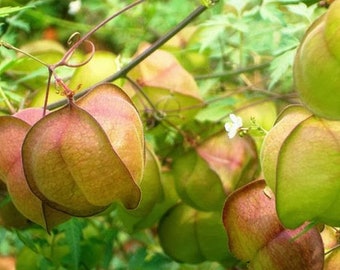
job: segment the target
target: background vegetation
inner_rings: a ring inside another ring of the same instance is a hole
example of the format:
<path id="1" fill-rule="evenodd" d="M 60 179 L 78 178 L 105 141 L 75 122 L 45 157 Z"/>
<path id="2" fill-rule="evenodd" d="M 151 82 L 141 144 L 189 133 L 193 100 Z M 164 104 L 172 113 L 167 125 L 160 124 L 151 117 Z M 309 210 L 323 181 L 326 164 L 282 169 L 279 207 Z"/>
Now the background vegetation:
<path id="1" fill-rule="evenodd" d="M 15 260 L 17 269 L 232 269 L 243 268 L 232 259 L 226 262 L 215 262 L 207 261 L 195 264 L 188 262 L 178 262 L 165 253 L 159 242 L 157 226 L 165 212 L 181 200 L 172 184 L 165 182 L 171 182 L 173 163 L 189 149 L 198 145 L 224 130 L 224 125 L 231 113 L 250 116 L 244 118 L 244 125 L 257 144 L 255 150 L 259 151 L 266 130 L 270 129 L 277 115 L 286 105 L 299 102 L 295 93 L 292 78 L 292 66 L 297 47 L 307 28 L 325 9 L 314 3 L 291 0 L 222 0 L 211 6 L 161 48 L 174 56 L 195 81 L 200 101 L 173 107 L 158 103 L 144 107 L 141 114 L 146 129 L 146 139 L 157 155 L 162 173 L 164 196 L 154 203 L 160 209 L 147 225 L 136 225 L 139 221 L 128 221 L 120 212 L 119 207 L 115 207 L 98 216 L 86 218 L 75 218 L 55 228 L 49 233 L 37 225 L 21 221 L 18 228 L 16 221 L 6 225 L 5 213 L 1 215 L 4 225 L 0 229 L 0 253 L 3 258 Z M 90 30 L 102 20 L 132 2 L 124 0 L 92 0 L 74 1 L 80 3 L 79 9 L 72 11 L 70 1 L 47 0 L 43 1 L 22 1 L 0 0 L 0 40 L 30 53 L 50 64 L 60 59 L 67 47 L 67 41 L 73 33 L 78 32 L 82 35 Z M 143 43 L 154 43 L 204 2 L 193 0 L 188 1 L 174 0 L 158 1 L 148 1 L 119 16 L 93 34 L 90 39 L 96 46 L 96 55 L 105 55 L 101 58 L 94 56 L 93 65 L 88 70 L 63 68 L 57 71 L 75 89 L 83 90 L 105 79 L 130 62 Z M 15 51 L 2 46 L 0 50 L 0 115 L 6 115 L 31 106 L 42 106 L 48 74 L 46 68 Z M 91 49 L 85 43 L 74 56 L 75 61 L 81 61 Z M 49 102 L 51 108 L 60 97 L 53 88 Z M 116 83 L 132 91 L 125 79 L 121 78 Z M 5 207 L 10 198 L 5 194 L 0 206 Z M 165 78 L 162 82 L 163 88 L 174 83 Z M 257 161 L 255 177 L 261 176 Z M 159 60 L 159 68 L 168 63 Z M 146 96 L 152 96 L 150 90 L 145 89 Z M 171 88 L 166 97 L 173 95 Z M 136 78 L 132 71 L 131 78 Z"/>

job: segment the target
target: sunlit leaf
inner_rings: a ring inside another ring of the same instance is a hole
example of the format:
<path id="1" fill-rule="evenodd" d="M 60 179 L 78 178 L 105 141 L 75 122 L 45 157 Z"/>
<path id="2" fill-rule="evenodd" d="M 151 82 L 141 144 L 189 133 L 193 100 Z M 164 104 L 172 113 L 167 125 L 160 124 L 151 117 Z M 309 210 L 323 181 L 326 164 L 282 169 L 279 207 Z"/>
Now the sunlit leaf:
<path id="1" fill-rule="evenodd" d="M 295 48 L 294 50 L 289 50 L 277 57 L 271 62 L 270 68 L 271 72 L 270 77 L 271 75 L 271 80 L 268 88 L 272 88 L 293 65 L 294 59 L 296 52 Z"/>

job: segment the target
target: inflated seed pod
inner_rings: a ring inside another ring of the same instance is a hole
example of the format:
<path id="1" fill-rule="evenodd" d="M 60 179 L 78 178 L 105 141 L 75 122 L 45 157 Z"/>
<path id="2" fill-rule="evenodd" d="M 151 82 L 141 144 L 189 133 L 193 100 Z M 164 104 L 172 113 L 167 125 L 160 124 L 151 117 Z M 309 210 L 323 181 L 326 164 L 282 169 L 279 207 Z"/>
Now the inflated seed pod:
<path id="1" fill-rule="evenodd" d="M 71 102 L 64 107 L 47 115 L 32 126 L 25 138 L 22 148 L 22 159 L 26 179 L 33 193 L 50 207 L 74 216 L 89 216 L 100 212 L 107 208 L 112 202 L 119 201 L 127 208 L 136 208 L 140 199 L 140 190 L 138 186 L 143 174 L 144 166 L 144 140 L 142 123 L 136 110 L 128 96 L 119 88 L 111 84 L 103 84 L 96 87 L 80 100 L 75 103 Z"/>
<path id="2" fill-rule="evenodd" d="M 21 148 L 25 137 L 32 125 L 42 117 L 43 113 L 42 109 L 29 108 L 19 112 L 13 116 L 0 116 L 0 143 L 1 147 L 0 156 L 0 177 L 6 184 L 11 200 L 20 213 L 30 220 L 40 225 L 48 230 L 53 227 L 69 219 L 70 216 L 57 210 L 53 209 L 41 201 L 31 190 L 28 185 L 24 174 L 22 162 Z"/>
<path id="3" fill-rule="evenodd" d="M 319 116 L 331 119 L 340 119 L 340 89 L 339 85 L 340 67 L 340 47 L 339 43 L 340 35 L 340 1 L 333 2 L 327 12 L 312 24 L 306 33 L 297 52 L 294 64 L 294 78 L 296 89 L 303 104 L 315 114 Z"/>
<path id="4" fill-rule="evenodd" d="M 324 223 L 333 226 L 340 226 L 339 194 L 340 190 L 340 121 L 327 120 L 316 116 L 302 106 L 295 105 L 289 107 L 281 113 L 276 123 L 264 139 L 261 155 L 261 163 L 265 180 L 276 195 L 276 207 L 279 219 L 286 228 L 295 228 L 301 225 L 306 221 Z"/>

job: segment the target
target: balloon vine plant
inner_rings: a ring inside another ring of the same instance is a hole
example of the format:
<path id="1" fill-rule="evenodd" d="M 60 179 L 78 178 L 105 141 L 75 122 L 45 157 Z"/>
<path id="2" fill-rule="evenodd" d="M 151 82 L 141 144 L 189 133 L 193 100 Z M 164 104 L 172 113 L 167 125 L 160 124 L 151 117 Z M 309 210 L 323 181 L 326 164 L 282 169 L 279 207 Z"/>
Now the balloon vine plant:
<path id="1" fill-rule="evenodd" d="M 49 65 L 36 57 L 5 42 L 1 42 L 2 46 L 24 54 L 47 68 L 48 78 L 43 108 L 28 108 L 8 116 L 0 116 L 0 178 L 5 184 L 14 205 L 25 217 L 49 231 L 72 217 L 87 217 L 110 211 L 113 204 L 125 225 L 131 229 L 147 227 L 159 217 L 158 233 L 160 242 L 165 252 L 177 261 L 192 263 L 216 261 L 227 267 L 242 267 L 246 265 L 252 269 L 322 269 L 324 261 L 324 248 L 319 230 L 315 225 L 339 226 L 339 147 L 340 137 L 338 80 L 328 76 L 338 72 L 340 59 L 338 47 L 340 0 L 326 1 L 330 8 L 307 32 L 297 52 L 294 65 L 294 78 L 298 94 L 304 106 L 294 105 L 287 108 L 278 117 L 273 128 L 269 125 L 269 132 L 252 117 L 245 123 L 246 115 L 229 114 L 230 121 L 224 125 L 227 135 L 220 127 L 209 130 L 209 136 L 200 141 L 197 134 L 187 135 L 183 128 L 186 120 L 207 104 L 199 97 L 194 79 L 167 54 L 158 49 L 217 1 L 203 0 L 201 5 L 175 27 L 151 45 L 143 45 L 134 58 L 115 73 L 86 89 L 79 92 L 72 90 L 55 71 L 60 67 L 80 68 L 94 59 L 95 45 L 88 38 L 115 17 L 146 1 L 138 0 L 104 20 L 82 37 L 77 32 L 68 39 L 70 47 L 58 62 Z M 149 144 L 145 143 L 144 125 L 138 107 L 144 107 L 144 113 L 152 118 L 149 128 L 157 128 L 157 120 L 170 128 L 163 141 L 171 140 L 171 129 L 182 136 L 182 146 L 174 160 L 163 155 L 162 173 L 156 156 Z M 152 75 L 138 76 L 145 70 L 152 69 L 159 59 L 163 60 L 173 82 L 168 82 L 170 90 L 164 88 L 162 75 L 155 79 Z M 67 98 L 61 101 L 48 104 L 49 91 L 53 80 Z M 78 48 L 85 43 L 90 44 L 90 52 L 84 61 L 75 64 L 70 61 Z M 109 83 L 123 77 L 127 86 L 142 96 L 142 101 L 129 95 L 119 87 Z M 269 62 L 237 70 L 232 75 L 267 67 Z M 276 109 L 261 100 L 251 103 L 264 107 L 276 117 Z M 160 187 L 161 175 L 174 185 L 165 190 Z M 229 77 L 230 73 L 197 76 L 201 80 L 210 77 Z M 166 203 L 157 208 L 154 203 L 164 195 Z M 173 112 L 175 116 L 171 122 L 165 117 L 167 112 Z M 270 98 L 283 98 L 280 94 L 270 93 Z M 177 82 L 182 84 L 183 92 L 177 91 Z M 258 141 L 249 135 L 266 138 Z M 264 179 L 257 179 L 261 170 Z M 138 75 L 130 71 L 139 68 Z M 286 98 L 296 97 L 287 94 Z"/>
<path id="2" fill-rule="evenodd" d="M 62 66 L 77 68 L 86 64 L 91 60 L 95 52 L 95 45 L 87 39 L 104 25 L 124 12 L 144 2 L 144 0 L 138 0 L 104 20 L 82 37 L 77 32 L 70 37 L 68 42 L 71 46 L 58 63 L 48 64 L 34 56 L 5 42 L 0 42 L 3 47 L 20 52 L 46 67 L 49 73 L 43 109 L 33 108 L 25 109 L 11 116 L 5 116 L 0 119 L 1 130 L 0 141 L 4 142 L 14 133 L 16 139 L 7 144 L 3 152 L 12 154 L 0 157 L 0 177 L 6 184 L 13 203 L 26 217 L 49 230 L 54 226 L 66 220 L 71 216 L 89 216 L 105 210 L 112 202 L 119 201 L 127 208 L 136 208 L 140 201 L 141 193 L 139 185 L 143 176 L 145 161 L 145 152 L 143 126 L 137 110 L 128 96 L 118 87 L 107 83 L 117 78 L 126 77 L 127 73 L 209 7 L 210 2 L 200 6 L 180 23 L 127 65 L 111 76 L 88 89 L 77 94 L 57 75 L 56 69 Z M 52 78 L 68 99 L 47 106 Z M 90 45 L 91 51 L 88 57 L 80 63 L 72 64 L 70 60 L 75 52 L 84 42 Z M 67 106 L 52 112 L 50 110 L 67 104 Z M 108 121 L 114 115 L 114 120 Z M 17 188 L 19 180 L 21 187 Z"/>

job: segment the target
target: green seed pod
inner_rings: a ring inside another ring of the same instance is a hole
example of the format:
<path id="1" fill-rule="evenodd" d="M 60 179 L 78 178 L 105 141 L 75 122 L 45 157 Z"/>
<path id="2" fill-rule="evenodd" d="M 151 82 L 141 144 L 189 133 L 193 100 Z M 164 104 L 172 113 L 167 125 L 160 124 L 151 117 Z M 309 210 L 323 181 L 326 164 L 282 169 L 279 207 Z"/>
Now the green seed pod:
<path id="1" fill-rule="evenodd" d="M 229 252 L 227 246 L 227 238 L 223 226 L 220 212 L 207 212 L 199 211 L 187 205 L 180 203 L 169 210 L 162 218 L 159 225 L 158 232 L 160 239 L 161 245 L 165 252 L 167 254 L 175 260 L 186 263 L 200 263 L 206 261 L 223 261 L 234 262 L 235 260 Z"/>
<path id="2" fill-rule="evenodd" d="M 280 221 L 288 228 L 295 228 L 307 221 L 311 221 L 323 223 L 333 226 L 340 226 L 340 213 L 339 209 L 340 199 L 338 195 L 340 188 L 339 175 L 340 177 L 340 121 L 327 120 L 314 115 L 301 106 L 290 106 L 280 115 L 275 125 L 270 131 L 265 138 L 261 154 L 261 161 L 264 177 L 267 183 L 276 195 L 276 207 Z"/>
<path id="3" fill-rule="evenodd" d="M 306 33 L 297 52 L 294 64 L 294 79 L 297 91 L 303 104 L 314 113 L 319 116 L 331 119 L 340 119 L 340 89 L 339 85 L 340 67 L 340 47 L 339 43 L 340 35 L 340 1 L 334 1 L 327 12 L 313 23 Z"/>

